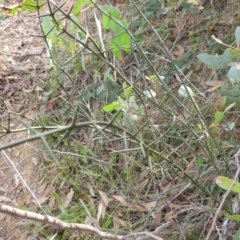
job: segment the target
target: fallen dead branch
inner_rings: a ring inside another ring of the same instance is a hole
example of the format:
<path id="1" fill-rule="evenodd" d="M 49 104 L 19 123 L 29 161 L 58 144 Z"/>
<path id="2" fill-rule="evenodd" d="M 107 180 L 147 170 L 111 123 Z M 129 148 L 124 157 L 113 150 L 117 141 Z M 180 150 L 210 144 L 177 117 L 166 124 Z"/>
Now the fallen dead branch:
<path id="1" fill-rule="evenodd" d="M 100 230 L 94 227 L 85 224 L 69 223 L 64 222 L 58 219 L 48 215 L 44 215 L 36 213 L 30 211 L 26 211 L 22 210 L 12 207 L 6 205 L 0 204 L 0 212 L 9 215 L 22 218 L 25 219 L 32 220 L 45 223 L 56 226 L 56 227 L 64 229 L 75 230 L 79 230 L 93 234 L 94 234 L 105 239 L 123 240 L 125 237 L 120 235 L 116 235 L 100 231 Z"/>
<path id="2" fill-rule="evenodd" d="M 120 235 L 116 235 L 109 233 L 103 232 L 96 228 L 89 225 L 84 224 L 72 223 L 67 223 L 60 220 L 54 217 L 48 215 L 44 215 L 29 211 L 26 211 L 6 205 L 0 204 L 0 212 L 5 214 L 24 219 L 32 220 L 45 223 L 48 224 L 53 225 L 59 228 L 71 230 L 81 230 L 81 231 L 96 235 L 99 237 L 106 239 L 119 240 L 124 240 L 129 239 L 133 237 L 137 240 L 149 239 L 164 240 L 156 235 L 162 230 L 170 226 L 170 222 L 167 223 L 160 226 L 154 231 L 149 233 L 150 232 L 145 232 L 131 233 L 125 236 Z M 146 235 L 144 236 L 138 236 L 140 235 Z"/>

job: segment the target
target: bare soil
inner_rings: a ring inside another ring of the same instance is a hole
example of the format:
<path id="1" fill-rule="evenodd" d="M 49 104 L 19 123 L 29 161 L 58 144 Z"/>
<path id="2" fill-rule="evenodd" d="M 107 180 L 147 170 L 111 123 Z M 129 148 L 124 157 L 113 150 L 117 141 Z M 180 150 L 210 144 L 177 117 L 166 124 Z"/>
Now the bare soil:
<path id="1" fill-rule="evenodd" d="M 22 14 L 8 17 L 1 16 L 0 23 L 0 98 L 5 100 L 0 102 L 0 128 L 1 136 L 4 131 L 4 127 L 10 123 L 12 129 L 24 128 L 17 119 L 21 115 L 26 123 L 30 123 L 37 115 L 39 109 L 38 100 L 38 92 L 35 90 L 39 82 L 45 79 L 47 72 L 45 67 L 48 61 L 46 57 L 46 50 L 43 40 L 33 36 L 41 35 L 37 18 L 37 14 Z M 20 178 L 22 177 L 37 199 L 43 202 L 42 193 L 45 187 L 38 188 L 44 184 L 44 179 L 41 179 L 37 151 L 34 147 L 35 141 L 31 145 L 27 143 L 7 149 L 0 154 L 0 203 L 27 210 L 38 211 L 37 205 L 30 193 Z M 0 240 L 21 239 L 34 239 L 34 234 L 29 234 L 29 227 L 30 221 L 26 221 L 2 214 L 0 214 Z M 17 139 L 28 137 L 28 131 L 14 133 L 8 134 L 0 138 L 0 145 L 4 145 Z M 14 164 L 19 173 L 12 167 L 11 162 Z M 32 99 L 29 94 L 34 94 L 36 98 Z"/>

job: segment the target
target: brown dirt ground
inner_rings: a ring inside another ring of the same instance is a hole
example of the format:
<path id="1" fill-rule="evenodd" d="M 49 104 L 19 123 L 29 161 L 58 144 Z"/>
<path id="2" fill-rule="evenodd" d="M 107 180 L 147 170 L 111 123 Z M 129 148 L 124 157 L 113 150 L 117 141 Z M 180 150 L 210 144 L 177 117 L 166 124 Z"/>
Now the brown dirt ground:
<path id="1" fill-rule="evenodd" d="M 20 13 L 15 16 L 7 17 L 0 17 L 0 113 L 0 137 L 5 129 L 1 126 L 7 126 L 8 122 L 8 118 L 7 109 L 12 112 L 11 117 L 11 128 L 14 129 L 24 128 L 17 119 L 19 115 L 24 113 L 24 121 L 30 124 L 40 111 L 44 111 L 45 107 L 41 102 L 41 88 L 39 88 L 39 82 L 43 83 L 47 76 L 47 66 L 49 66 L 49 60 L 47 57 L 45 44 L 42 38 L 35 37 L 42 35 L 37 17 L 37 13 Z M 39 154 L 38 149 L 40 144 L 35 141 L 30 144 L 26 143 L 5 150 L 6 154 L 15 165 L 22 177 L 38 200 L 42 204 L 47 200 L 52 189 L 44 183 L 44 180 L 40 173 Z M 0 153 L 0 203 L 30 211 L 38 211 L 38 206 L 28 190 L 22 183 L 13 167 L 6 161 Z M 5 215 L 0 213 L 0 240 L 20 239 L 19 240 L 27 239 L 32 240 L 37 238 L 29 232 L 32 222 Z M 0 144 L 6 144 L 14 140 L 27 137 L 28 132 L 20 132 L 13 134 L 8 134 L 0 139 Z M 69 1 L 63 8 L 69 8 L 73 1 Z M 33 147 L 38 145 L 38 148 Z"/>
<path id="2" fill-rule="evenodd" d="M 17 121 L 18 115 L 24 113 L 25 117 L 33 119 L 37 115 L 38 107 L 30 98 L 27 94 L 34 93 L 39 81 L 43 81 L 45 79 L 47 72 L 45 67 L 48 61 L 44 44 L 41 38 L 33 37 L 41 34 L 38 24 L 37 13 L 32 14 L 22 14 L 10 17 L 0 21 L 0 97 L 6 100 L 0 102 L 0 132 L 3 133 L 3 126 L 7 126 L 8 118 L 6 108 L 14 114 L 11 114 L 11 125 L 12 129 L 22 128 L 21 124 Z M 0 154 L 0 203 L 12 206 L 34 211 L 38 210 L 37 204 L 34 202 L 33 198 L 20 179 L 13 167 Z M 37 198 L 43 201 L 42 195 L 40 191 L 44 190 L 43 181 L 39 173 L 38 156 L 37 151 L 27 143 L 4 150 L 5 152 L 18 170 L 20 174 Z M 0 214 L 0 240 L 21 239 L 34 239 L 33 234 L 29 237 L 29 221 L 24 221 L 15 217 Z M 6 144 L 14 140 L 27 137 L 28 132 L 20 132 L 13 134 L 8 134 L 0 139 L 0 144 Z M 27 122 L 26 118 L 23 121 Z"/>

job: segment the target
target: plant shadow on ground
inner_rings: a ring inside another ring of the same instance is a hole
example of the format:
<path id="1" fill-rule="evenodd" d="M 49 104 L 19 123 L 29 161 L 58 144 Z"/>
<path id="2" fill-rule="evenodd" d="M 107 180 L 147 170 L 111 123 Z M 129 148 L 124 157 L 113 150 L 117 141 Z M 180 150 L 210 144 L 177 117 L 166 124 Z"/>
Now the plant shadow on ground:
<path id="1" fill-rule="evenodd" d="M 233 177 L 236 165 L 232 156 L 236 153 L 238 144 L 238 129 L 236 116 L 239 112 L 238 106 L 229 109 L 221 120 L 218 113 L 227 108 L 222 102 L 224 97 L 219 88 L 219 81 L 227 87 L 225 70 L 211 71 L 201 64 L 196 57 L 199 53 L 207 51 L 212 54 L 222 54 L 225 49 L 210 37 L 214 34 L 225 43 L 232 45 L 236 26 L 223 15 L 227 12 L 231 12 L 231 17 L 235 16 L 234 3 L 227 5 L 223 3 L 212 6 L 207 4 L 194 6 L 184 1 L 180 4 L 176 1 L 163 2 L 153 1 L 137 3 L 133 2 L 121 4 L 116 7 L 87 2 L 85 19 L 79 19 L 74 15 L 67 14 L 60 8 L 51 16 L 43 17 L 42 24 L 48 46 L 52 74 L 47 82 L 38 86 L 43 89 L 42 100 L 46 107 L 45 112 L 40 114 L 35 126 L 43 130 L 60 128 L 69 124 L 67 131 L 55 133 L 46 137 L 49 148 L 47 152 L 42 149 L 41 170 L 47 181 L 53 190 L 45 206 L 51 214 L 65 221 L 85 223 L 119 234 L 134 232 L 152 231 L 162 224 L 171 221 L 171 226 L 161 231 L 159 237 L 171 239 L 205 239 L 221 197 L 224 193 L 214 182 L 217 175 Z M 92 237 L 79 232 L 59 231 L 56 239 L 92 239 Z M 36 225 L 33 230 L 46 238 L 55 233 L 50 228 L 46 228 L 42 225 Z M 225 213 L 232 213 L 230 200 L 225 205 L 218 219 L 217 227 L 221 228 Z M 235 126 L 233 131 L 226 128 L 226 124 L 234 122 Z M 226 239 L 236 232 L 238 227 L 234 226 L 230 233 L 226 235 Z M 220 236 L 215 231 L 210 239 L 216 239 Z M 102 21 L 102 30 L 97 24 Z M 51 21 L 54 16 L 56 22 Z M 76 6 L 73 11 L 79 10 Z M 49 157 L 54 156 L 54 160 Z"/>

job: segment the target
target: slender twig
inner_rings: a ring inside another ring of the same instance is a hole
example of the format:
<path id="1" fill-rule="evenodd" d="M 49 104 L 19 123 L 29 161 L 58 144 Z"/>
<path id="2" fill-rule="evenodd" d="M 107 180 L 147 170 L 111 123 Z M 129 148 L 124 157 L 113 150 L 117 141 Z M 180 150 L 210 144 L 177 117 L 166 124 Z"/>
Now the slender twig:
<path id="1" fill-rule="evenodd" d="M 89 225 L 84 224 L 72 223 L 67 223 L 60 220 L 54 217 L 48 215 L 44 215 L 29 211 L 20 210 L 20 209 L 1 204 L 0 205 L 0 212 L 9 215 L 20 217 L 20 218 L 32 220 L 56 226 L 58 228 L 73 230 L 80 230 L 92 234 L 96 235 L 105 239 L 121 240 L 125 239 L 125 237 L 120 235 L 116 235 L 109 233 L 103 232 L 96 228 Z"/>

